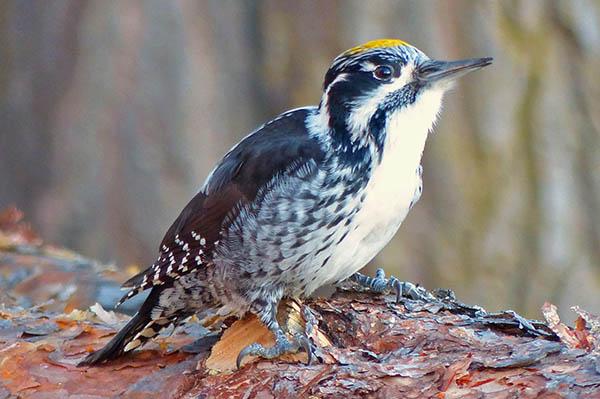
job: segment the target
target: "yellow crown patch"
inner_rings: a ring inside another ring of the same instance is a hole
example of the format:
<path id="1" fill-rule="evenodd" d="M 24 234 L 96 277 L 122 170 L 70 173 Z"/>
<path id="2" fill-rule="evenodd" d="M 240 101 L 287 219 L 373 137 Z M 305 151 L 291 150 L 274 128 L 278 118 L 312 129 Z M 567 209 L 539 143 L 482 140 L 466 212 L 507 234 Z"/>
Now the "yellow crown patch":
<path id="1" fill-rule="evenodd" d="M 373 40 L 352 48 L 348 50 L 343 53 L 345 55 L 355 55 L 366 51 L 371 49 L 404 46 L 410 46 L 410 44 L 404 41 L 397 39 L 380 39 L 376 40 Z"/>

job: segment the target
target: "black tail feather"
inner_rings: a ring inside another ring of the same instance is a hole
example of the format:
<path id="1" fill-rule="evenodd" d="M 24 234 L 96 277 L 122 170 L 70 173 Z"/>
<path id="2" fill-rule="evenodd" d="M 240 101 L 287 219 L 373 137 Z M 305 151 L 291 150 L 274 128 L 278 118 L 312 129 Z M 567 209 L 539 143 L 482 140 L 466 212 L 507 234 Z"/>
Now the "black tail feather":
<path id="1" fill-rule="evenodd" d="M 108 360 L 115 359 L 125 352 L 125 348 L 144 327 L 151 321 L 148 316 L 137 313 L 127 324 L 126 326 L 119 331 L 117 335 L 112 338 L 103 348 L 90 354 L 77 365 L 79 366 L 94 365 Z"/>
<path id="2" fill-rule="evenodd" d="M 123 328 L 101 349 L 90 354 L 77 365 L 80 366 L 86 366 L 93 365 L 117 358 L 124 353 L 141 346 L 149 340 L 154 337 L 164 328 L 168 327 L 172 321 L 170 318 L 160 317 L 151 317 L 153 308 L 158 301 L 160 290 L 154 289 L 143 304 L 141 308 Z"/>

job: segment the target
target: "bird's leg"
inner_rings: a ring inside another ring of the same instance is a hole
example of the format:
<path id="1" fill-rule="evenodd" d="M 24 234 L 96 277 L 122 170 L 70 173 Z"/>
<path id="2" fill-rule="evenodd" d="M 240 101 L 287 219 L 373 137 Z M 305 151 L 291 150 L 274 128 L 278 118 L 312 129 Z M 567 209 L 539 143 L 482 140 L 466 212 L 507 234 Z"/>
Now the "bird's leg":
<path id="1" fill-rule="evenodd" d="M 433 295 L 422 287 L 409 282 L 401 281 L 393 276 L 386 278 L 384 270 L 378 267 L 374 278 L 360 273 L 353 274 L 350 278 L 362 286 L 368 288 L 374 292 L 380 293 L 385 291 L 387 289 L 393 289 L 396 293 L 396 301 L 399 302 L 402 297 L 418 300 L 431 301 L 436 299 Z"/>
<path id="2" fill-rule="evenodd" d="M 308 356 L 308 364 L 311 363 L 313 350 L 308 334 L 295 333 L 292 339 L 288 338 L 276 319 L 276 310 L 270 310 L 265 312 L 257 312 L 257 315 L 275 336 L 275 345 L 271 347 L 267 348 L 258 343 L 250 344 L 240 351 L 236 361 L 237 368 L 239 369 L 243 360 L 247 356 L 258 356 L 267 359 L 273 359 L 288 353 L 297 353 L 300 349 L 304 349 Z M 314 325 L 315 319 L 310 310 L 305 310 L 308 308 L 303 308 L 303 312 L 306 322 L 305 332 L 310 332 Z M 276 306 L 269 306 L 269 309 L 276 309 Z M 306 315 L 310 312 L 310 316 Z"/>
<path id="3" fill-rule="evenodd" d="M 312 333 L 314 328 L 318 326 L 318 322 L 312 311 L 308 306 L 303 304 L 302 307 L 302 314 L 305 322 L 304 333 L 306 337 L 310 337 Z M 309 353 L 309 357 L 310 359 L 310 355 Z"/>

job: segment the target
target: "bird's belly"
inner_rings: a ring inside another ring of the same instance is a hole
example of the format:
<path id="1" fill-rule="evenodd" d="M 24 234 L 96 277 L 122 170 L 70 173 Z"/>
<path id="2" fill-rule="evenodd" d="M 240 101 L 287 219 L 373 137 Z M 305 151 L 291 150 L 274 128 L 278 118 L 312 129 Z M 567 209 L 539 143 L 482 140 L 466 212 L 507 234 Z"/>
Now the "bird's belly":
<path id="1" fill-rule="evenodd" d="M 235 291 L 247 297 L 245 302 L 252 302 L 252 295 L 267 290 L 282 290 L 283 295 L 290 296 L 309 295 L 323 285 L 345 279 L 367 264 L 391 239 L 404 219 L 415 196 L 420 179 L 416 171 L 418 163 L 409 172 L 393 163 L 379 165 L 367 183 L 350 197 L 342 195 L 348 187 L 347 183 L 335 186 L 320 186 L 312 188 L 310 192 L 321 192 L 316 200 L 301 200 L 302 181 L 283 185 L 264 201 L 258 213 L 241 213 L 247 218 L 241 223 L 232 223 L 233 227 L 223 239 L 224 243 L 213 260 L 222 275 L 226 291 Z M 317 206 L 318 201 L 326 201 L 327 206 Z"/>

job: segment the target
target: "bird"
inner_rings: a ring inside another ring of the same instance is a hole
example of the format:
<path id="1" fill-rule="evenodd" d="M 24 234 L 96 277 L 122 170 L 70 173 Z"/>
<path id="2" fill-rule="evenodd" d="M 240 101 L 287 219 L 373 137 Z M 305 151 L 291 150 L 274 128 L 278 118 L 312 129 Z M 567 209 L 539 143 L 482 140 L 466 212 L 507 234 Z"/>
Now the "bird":
<path id="1" fill-rule="evenodd" d="M 276 320 L 278 304 L 285 298 L 307 298 L 319 287 L 351 279 L 376 291 L 394 287 L 400 296 L 403 290 L 418 293 L 413 284 L 386 277 L 382 269 L 373 278 L 359 273 L 390 241 L 422 193 L 422 156 L 426 141 L 439 115 L 444 94 L 458 77 L 491 64 L 491 57 L 446 61 L 431 59 L 415 46 L 398 39 L 377 39 L 351 48 L 335 58 L 325 74 L 320 104 L 287 111 L 253 131 L 227 152 L 167 231 L 160 245 L 158 258 L 150 267 L 123 284 L 129 291 L 118 304 L 146 290 L 151 290 L 140 309 L 120 331 L 101 349 L 88 355 L 79 365 L 93 365 L 113 359 L 140 347 L 169 326 L 182 324 L 189 316 L 210 314 L 242 316 L 251 312 L 274 334 L 275 343 L 271 348 L 255 343 L 243 348 L 237 359 L 239 368 L 244 357 L 251 355 L 271 360 L 287 353 L 311 350 L 306 337 L 289 337 Z"/>

